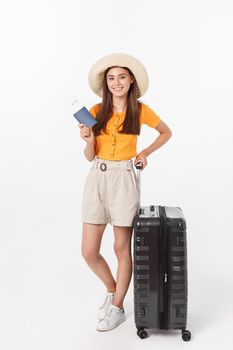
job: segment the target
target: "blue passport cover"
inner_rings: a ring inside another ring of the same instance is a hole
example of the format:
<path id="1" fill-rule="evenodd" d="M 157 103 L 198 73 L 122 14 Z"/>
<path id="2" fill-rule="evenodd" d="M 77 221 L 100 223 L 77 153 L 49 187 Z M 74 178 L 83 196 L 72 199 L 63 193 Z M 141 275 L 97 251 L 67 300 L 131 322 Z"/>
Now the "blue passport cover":
<path id="1" fill-rule="evenodd" d="M 76 119 L 81 123 L 85 125 L 89 128 L 90 128 L 97 123 L 96 119 L 93 117 L 87 109 L 88 108 L 84 107 L 82 108 L 74 114 L 73 114 Z"/>

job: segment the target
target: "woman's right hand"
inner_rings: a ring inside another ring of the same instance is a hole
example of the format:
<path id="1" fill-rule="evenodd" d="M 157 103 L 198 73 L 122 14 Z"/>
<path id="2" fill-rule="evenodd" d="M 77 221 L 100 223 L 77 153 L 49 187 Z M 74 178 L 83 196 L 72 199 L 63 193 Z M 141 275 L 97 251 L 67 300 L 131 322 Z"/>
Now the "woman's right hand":
<path id="1" fill-rule="evenodd" d="M 90 143 L 94 142 L 95 137 L 93 132 L 92 129 L 87 127 L 83 124 L 79 124 L 80 131 L 80 135 L 82 139 L 88 143 Z"/>

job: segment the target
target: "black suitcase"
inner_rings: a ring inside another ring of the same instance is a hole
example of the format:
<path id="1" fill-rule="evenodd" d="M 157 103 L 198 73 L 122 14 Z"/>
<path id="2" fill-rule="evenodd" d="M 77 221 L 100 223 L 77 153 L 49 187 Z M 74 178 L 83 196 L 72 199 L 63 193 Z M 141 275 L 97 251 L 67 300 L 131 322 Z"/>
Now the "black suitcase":
<path id="1" fill-rule="evenodd" d="M 134 314 L 138 337 L 145 339 L 148 335 L 145 329 L 154 328 L 169 330 L 170 329 L 177 329 L 182 331 L 182 339 L 188 342 L 191 338 L 191 333 L 186 329 L 187 315 L 187 254 L 186 231 L 186 222 L 181 209 L 177 207 L 152 206 L 146 207 L 140 207 L 139 212 L 134 219 Z M 138 171 L 139 190 L 140 192 L 140 169 Z M 139 169 L 138 164 L 135 168 Z"/>

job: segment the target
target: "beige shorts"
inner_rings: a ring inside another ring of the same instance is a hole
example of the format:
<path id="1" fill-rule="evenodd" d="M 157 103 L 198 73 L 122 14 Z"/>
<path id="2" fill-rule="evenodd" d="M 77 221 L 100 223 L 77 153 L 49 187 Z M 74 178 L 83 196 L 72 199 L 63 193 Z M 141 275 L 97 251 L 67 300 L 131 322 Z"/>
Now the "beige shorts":
<path id="1" fill-rule="evenodd" d="M 137 182 L 132 160 L 122 160 L 118 161 L 104 160 L 96 158 L 90 170 L 86 180 L 83 196 L 82 207 L 82 220 L 84 223 L 101 224 L 105 224 L 109 223 L 118 226 L 133 226 L 133 219 L 137 212 L 139 207 L 139 199 Z"/>

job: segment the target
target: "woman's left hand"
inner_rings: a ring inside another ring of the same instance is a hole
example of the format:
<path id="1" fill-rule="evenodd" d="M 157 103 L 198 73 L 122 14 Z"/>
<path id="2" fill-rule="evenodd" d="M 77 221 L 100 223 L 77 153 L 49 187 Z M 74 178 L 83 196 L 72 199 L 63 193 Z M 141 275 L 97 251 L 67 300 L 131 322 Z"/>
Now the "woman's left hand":
<path id="1" fill-rule="evenodd" d="M 143 163 L 142 164 L 142 170 L 144 169 L 147 164 L 147 157 L 145 153 L 145 151 L 144 153 L 143 151 L 139 153 L 136 157 L 134 161 L 134 165 L 135 165 L 139 162 Z"/>

